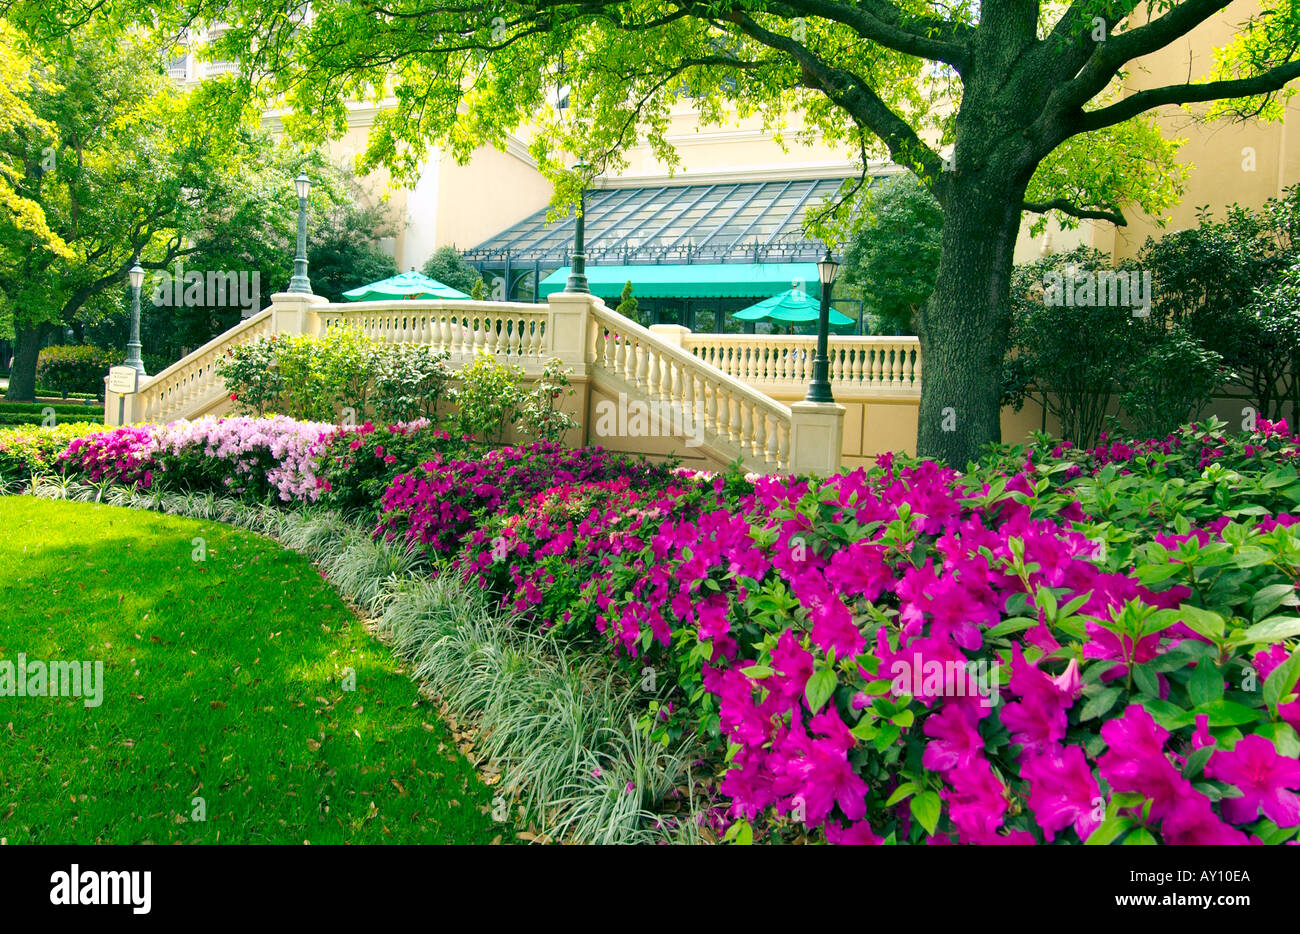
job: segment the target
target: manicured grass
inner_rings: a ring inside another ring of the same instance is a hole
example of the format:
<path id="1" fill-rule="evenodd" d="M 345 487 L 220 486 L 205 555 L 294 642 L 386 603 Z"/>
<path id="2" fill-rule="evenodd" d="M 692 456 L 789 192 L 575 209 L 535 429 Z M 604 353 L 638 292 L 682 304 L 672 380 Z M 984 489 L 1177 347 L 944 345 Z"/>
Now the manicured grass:
<path id="1" fill-rule="evenodd" d="M 433 709 L 306 560 L 267 540 L 218 524 L 100 505 L 0 497 L 0 659 L 104 661 L 103 705 L 88 709 L 80 698 L 0 697 L 0 835 L 11 843 L 303 843 L 487 843 L 504 830 L 488 813 L 492 796 L 458 752 Z M 206 821 L 191 820 L 197 796 L 206 802 Z M 348 668 L 355 670 L 355 690 L 345 690 Z M 200 537 L 207 560 L 194 560 Z"/>

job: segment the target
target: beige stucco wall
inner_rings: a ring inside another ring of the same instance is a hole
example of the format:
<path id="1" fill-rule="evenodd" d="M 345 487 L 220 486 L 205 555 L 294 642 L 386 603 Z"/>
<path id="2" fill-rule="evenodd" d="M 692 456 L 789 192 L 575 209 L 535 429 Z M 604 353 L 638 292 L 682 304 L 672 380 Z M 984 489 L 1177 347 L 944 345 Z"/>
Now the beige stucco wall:
<path id="1" fill-rule="evenodd" d="M 521 139 L 509 137 L 505 152 L 486 145 L 477 149 L 463 166 L 448 153 L 436 148 L 425 158 L 418 181 L 412 185 L 396 184 L 383 166 L 358 178 L 363 198 L 369 205 L 386 204 L 394 231 L 390 247 L 399 269 L 420 268 L 438 247 L 451 245 L 463 250 L 472 247 L 544 207 L 551 200 L 552 187 L 536 168 Z M 358 105 L 351 108 L 348 132 L 326 146 L 331 159 L 342 166 L 355 167 L 357 157 L 366 150 L 367 138 L 374 123 L 375 107 Z M 266 114 L 263 125 L 275 135 L 283 132 L 278 111 Z"/>
<path id="2" fill-rule="evenodd" d="M 1166 137 L 1186 138 L 1177 159 L 1192 169 L 1182 202 L 1167 213 L 1165 226 L 1133 207 L 1125 208 L 1129 223 L 1124 229 L 1097 223 L 1086 225 L 1089 242 L 1121 261 L 1135 256 L 1148 237 L 1196 226 L 1198 208 L 1208 205 L 1219 219 L 1233 202 L 1254 209 L 1300 180 L 1300 102 L 1292 101 L 1285 109 L 1285 120 L 1275 123 L 1223 121 L 1200 122 L 1194 118 L 1208 109 L 1202 104 L 1193 108 L 1165 107 L 1152 112 Z M 1158 52 L 1137 61 L 1129 72 L 1124 94 L 1205 77 L 1214 62 L 1214 51 L 1231 43 L 1237 25 L 1259 10 L 1258 0 L 1236 0 L 1182 39 Z"/>

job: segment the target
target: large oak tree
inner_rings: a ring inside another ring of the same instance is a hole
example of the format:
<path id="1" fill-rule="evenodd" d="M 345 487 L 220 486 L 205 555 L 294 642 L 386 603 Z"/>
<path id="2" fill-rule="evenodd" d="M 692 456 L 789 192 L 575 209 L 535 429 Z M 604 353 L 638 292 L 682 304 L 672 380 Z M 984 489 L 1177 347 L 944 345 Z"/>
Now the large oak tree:
<path id="1" fill-rule="evenodd" d="M 285 97 L 297 114 L 287 123 L 303 136 L 323 138 L 346 127 L 348 100 L 389 99 L 395 103 L 375 124 L 366 159 L 412 177 L 432 142 L 463 156 L 523 125 L 540 125 L 532 150 L 558 184 L 560 198 L 570 197 L 579 181 L 564 169 L 565 154 L 580 154 L 597 167 L 618 166 L 622 150 L 641 137 L 671 160 L 667 113 L 672 101 L 688 94 L 707 119 L 732 111 L 765 114 L 774 125 L 790 110 L 802 111 L 809 131 L 859 147 L 865 159 L 882 151 L 925 181 L 944 210 L 942 252 L 934 293 L 917 320 L 924 364 L 918 452 L 962 465 L 999 432 L 999 373 L 1006 341 L 1013 250 L 1024 211 L 1124 223 L 1124 209 L 1164 210 L 1179 192 L 1171 152 L 1146 114 L 1154 108 L 1230 99 L 1236 112 L 1277 116 L 1275 94 L 1300 75 L 1300 2 L 1267 0 L 1240 24 L 1238 38 L 1209 78 L 1129 91 L 1123 79 L 1133 62 L 1187 38 L 1198 25 L 1224 12 L 1229 0 L 1075 0 L 1071 4 L 1016 0 L 658 0 L 530 0 L 321 0 L 308 4 L 267 4 L 262 0 L 191 0 L 174 5 L 138 0 L 46 0 L 16 4 L 14 12 L 31 28 L 54 33 L 99 15 L 182 27 L 217 21 L 231 27 L 219 44 L 221 56 L 238 58 L 262 90 Z M 567 86 L 569 107 L 554 110 L 557 83 Z"/>

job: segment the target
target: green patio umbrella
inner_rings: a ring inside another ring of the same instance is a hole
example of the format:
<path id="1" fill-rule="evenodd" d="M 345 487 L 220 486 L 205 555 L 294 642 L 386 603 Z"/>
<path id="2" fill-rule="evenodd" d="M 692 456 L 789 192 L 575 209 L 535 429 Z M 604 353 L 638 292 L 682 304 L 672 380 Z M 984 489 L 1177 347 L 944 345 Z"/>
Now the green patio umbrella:
<path id="1" fill-rule="evenodd" d="M 344 292 L 344 297 L 351 301 L 380 301 L 396 299 L 469 299 L 469 295 L 434 279 L 428 277 L 412 269 L 407 272 Z"/>
<path id="2" fill-rule="evenodd" d="M 754 321 L 767 320 L 788 324 L 817 322 L 820 311 L 820 304 L 801 289 L 790 289 L 733 314 L 733 318 L 744 321 Z M 832 308 L 829 311 L 829 323 L 833 326 L 848 326 L 856 322 Z"/>

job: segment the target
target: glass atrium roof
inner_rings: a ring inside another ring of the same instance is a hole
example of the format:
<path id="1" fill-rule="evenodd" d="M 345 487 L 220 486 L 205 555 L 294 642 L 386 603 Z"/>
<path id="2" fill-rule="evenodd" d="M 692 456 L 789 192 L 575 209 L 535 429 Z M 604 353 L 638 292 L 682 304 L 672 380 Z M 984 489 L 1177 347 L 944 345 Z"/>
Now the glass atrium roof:
<path id="1" fill-rule="evenodd" d="M 587 191 L 585 227 L 586 255 L 590 264 L 719 263 L 813 262 L 821 257 L 824 247 L 803 235 L 802 222 L 806 212 L 821 205 L 841 187 L 843 178 L 596 189 Z M 568 265 L 573 244 L 574 218 L 572 214 L 547 225 L 544 209 L 462 254 L 474 263 L 500 263 L 508 257 L 511 264 Z"/>

